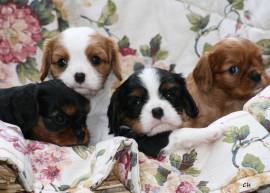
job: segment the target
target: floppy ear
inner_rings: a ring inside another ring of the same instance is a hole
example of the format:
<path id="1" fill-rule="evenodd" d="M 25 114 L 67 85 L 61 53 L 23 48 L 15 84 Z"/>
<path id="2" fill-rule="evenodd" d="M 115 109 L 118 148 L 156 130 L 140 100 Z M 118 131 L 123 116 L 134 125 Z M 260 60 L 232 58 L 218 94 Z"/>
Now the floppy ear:
<path id="1" fill-rule="evenodd" d="M 118 88 L 113 94 L 111 98 L 107 113 L 108 118 L 109 122 L 109 127 L 110 129 L 109 134 L 112 134 L 119 135 L 120 129 L 120 116 L 121 112 L 120 103 L 120 89 Z"/>
<path id="2" fill-rule="evenodd" d="M 120 82 L 122 79 L 120 63 L 119 53 L 118 49 L 119 50 L 117 45 L 113 40 L 108 38 L 109 45 L 110 51 L 109 49 L 110 53 L 110 58 L 109 60 L 112 67 L 112 70 L 115 75 Z"/>
<path id="3" fill-rule="evenodd" d="M 213 75 L 211 69 L 209 57 L 211 55 L 207 53 L 202 56 L 201 57 L 194 70 L 193 71 L 193 77 L 199 89 L 205 92 L 206 92 L 211 89 L 213 82 Z"/>
<path id="4" fill-rule="evenodd" d="M 177 74 L 176 73 L 177 79 L 179 83 L 182 87 L 182 91 L 181 91 L 183 102 L 183 106 L 185 111 L 187 115 L 193 118 L 195 118 L 198 114 L 199 110 L 198 110 L 197 106 L 192 97 L 187 89 L 186 85 L 185 80 L 182 76 L 182 74 Z"/>
<path id="5" fill-rule="evenodd" d="M 14 93 L 10 100 L 11 102 L 12 113 L 15 120 L 14 121 L 21 129 L 24 135 L 24 136 L 28 137 L 27 136 L 35 126 L 38 120 L 39 111 L 39 107 L 37 97 L 38 95 L 37 86 L 33 84 L 30 84 L 18 89 L 18 91 Z"/>
<path id="6" fill-rule="evenodd" d="M 45 40 L 43 47 L 43 53 L 42 60 L 41 73 L 40 80 L 43 81 L 47 76 L 49 72 L 50 67 L 52 63 L 52 54 L 54 43 L 56 39 L 56 37 L 53 38 Z"/>
<path id="7" fill-rule="evenodd" d="M 192 118 L 198 117 L 197 116 L 199 112 L 199 108 L 198 110 L 197 106 L 192 97 L 186 88 L 186 86 L 183 91 L 184 107 L 186 114 Z"/>

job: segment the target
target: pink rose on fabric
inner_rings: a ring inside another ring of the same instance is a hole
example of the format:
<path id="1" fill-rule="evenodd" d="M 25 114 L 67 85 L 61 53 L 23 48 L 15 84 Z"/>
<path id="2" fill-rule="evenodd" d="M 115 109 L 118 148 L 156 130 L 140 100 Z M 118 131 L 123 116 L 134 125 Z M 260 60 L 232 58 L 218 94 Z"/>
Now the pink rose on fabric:
<path id="1" fill-rule="evenodd" d="M 42 150 L 46 147 L 45 146 L 42 142 L 40 142 L 35 141 L 30 143 L 27 145 L 27 150 L 29 153 L 33 153 L 37 150 Z"/>
<path id="2" fill-rule="evenodd" d="M 42 170 L 41 173 L 43 175 L 49 180 L 52 182 L 55 180 L 60 178 L 60 169 L 59 169 L 55 166 L 48 166 L 47 168 Z"/>
<path id="3" fill-rule="evenodd" d="M 128 47 L 122 47 L 124 48 L 120 48 L 120 52 L 122 56 L 132 55 L 136 55 L 136 50 Z"/>
<path id="4" fill-rule="evenodd" d="M 13 62 L 17 63 L 24 62 L 28 56 L 34 55 L 36 52 L 37 46 L 36 48 L 37 43 L 41 38 L 41 28 L 38 19 L 34 15 L 32 11 L 28 6 L 24 6 L 20 7 L 13 3 L 6 4 L 0 5 L 0 59 L 2 62 L 7 64 Z"/>
<path id="5" fill-rule="evenodd" d="M 128 173 L 131 167 L 131 157 L 128 151 L 126 150 L 122 151 L 120 154 L 119 163 L 119 167 L 121 171 L 121 175 L 123 179 L 124 178 L 123 180 L 126 180 L 128 176 Z"/>
<path id="6" fill-rule="evenodd" d="M 177 186 L 176 193 L 193 193 L 191 192 L 195 191 L 195 189 L 192 184 L 186 181 L 183 181 L 183 183 L 182 181 L 178 187 Z"/>

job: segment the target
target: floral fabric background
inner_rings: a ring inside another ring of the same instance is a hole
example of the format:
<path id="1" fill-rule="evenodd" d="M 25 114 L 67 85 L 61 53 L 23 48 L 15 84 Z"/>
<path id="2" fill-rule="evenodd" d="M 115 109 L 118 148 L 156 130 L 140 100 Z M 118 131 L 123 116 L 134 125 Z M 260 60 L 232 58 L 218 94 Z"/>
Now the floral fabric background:
<path id="1" fill-rule="evenodd" d="M 257 43 L 262 49 L 264 55 L 266 68 L 270 65 L 270 21 L 269 0 L 147 0 L 64 0 L 0 0 L 0 88 L 24 84 L 39 81 L 39 71 L 41 66 L 42 46 L 44 40 L 71 26 L 89 26 L 106 35 L 115 39 L 119 46 L 124 77 L 128 76 L 136 69 L 146 66 L 156 66 L 181 72 L 185 75 L 191 72 L 197 61 L 199 56 L 210 49 L 219 39 L 230 36 L 239 36 L 247 38 Z M 259 99 L 246 105 L 245 109 L 259 121 L 261 125 L 250 115 L 244 112 L 239 112 L 221 120 L 233 123 L 220 141 L 212 147 L 203 146 L 198 149 L 176 152 L 168 157 L 161 156 L 158 160 L 151 159 L 138 152 L 135 143 L 121 139 L 117 139 L 113 142 L 106 142 L 95 147 L 61 148 L 55 146 L 21 140 L 18 133 L 14 136 L 0 130 L 0 139 L 3 134 L 0 145 L 2 152 L 5 146 L 3 141 L 13 147 L 14 152 L 9 155 L 12 160 L 23 160 L 15 164 L 21 172 L 20 179 L 27 184 L 25 188 L 29 191 L 33 187 L 42 192 L 75 192 L 74 186 L 82 188 L 82 192 L 90 191 L 89 187 L 95 188 L 107 176 L 116 162 L 114 169 L 124 184 L 133 192 L 175 192 L 179 193 L 236 192 L 249 191 L 270 182 L 269 138 L 265 129 L 269 129 L 270 116 L 268 112 L 270 106 L 269 93 Z M 73 178 L 68 178 L 78 170 L 78 165 L 82 166 Z M 223 174 L 218 176 L 223 179 L 216 180 L 218 172 Z M 88 168 L 89 173 L 85 173 L 84 168 Z"/>

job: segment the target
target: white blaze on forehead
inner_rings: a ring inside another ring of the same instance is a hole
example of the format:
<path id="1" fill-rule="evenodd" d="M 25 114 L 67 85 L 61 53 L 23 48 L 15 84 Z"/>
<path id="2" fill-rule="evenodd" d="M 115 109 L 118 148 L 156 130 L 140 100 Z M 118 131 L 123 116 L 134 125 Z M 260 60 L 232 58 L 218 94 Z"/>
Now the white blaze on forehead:
<path id="1" fill-rule="evenodd" d="M 147 68 L 143 70 L 141 74 L 139 74 L 139 78 L 140 78 L 143 84 L 143 85 L 146 89 L 148 91 L 149 99 L 156 98 L 158 98 L 159 93 L 158 89 L 159 91 L 160 82 L 160 78 L 156 69 L 151 68 Z"/>
<path id="2" fill-rule="evenodd" d="M 92 91 L 99 90 L 102 86 L 102 77 L 91 64 L 86 54 L 86 49 L 91 43 L 91 36 L 97 32 L 89 27 L 73 27 L 75 28 L 70 28 L 62 32 L 60 42 L 62 45 L 67 50 L 69 57 L 67 68 L 65 70 L 60 76 L 59 78 L 65 82 L 69 87 L 74 88 L 78 92 L 84 95 L 88 95 Z M 81 85 L 75 81 L 74 76 L 77 73 L 85 73 L 85 80 Z"/>

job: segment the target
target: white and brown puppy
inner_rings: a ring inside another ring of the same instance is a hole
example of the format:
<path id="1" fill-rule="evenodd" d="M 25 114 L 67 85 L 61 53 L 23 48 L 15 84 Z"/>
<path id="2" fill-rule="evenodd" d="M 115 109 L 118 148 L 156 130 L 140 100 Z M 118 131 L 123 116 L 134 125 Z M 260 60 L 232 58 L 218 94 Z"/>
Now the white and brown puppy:
<path id="1" fill-rule="evenodd" d="M 109 106 L 108 113 L 110 132 L 116 136 L 123 136 L 133 138 L 137 141 L 140 150 L 146 154 L 155 157 L 159 152 L 163 148 L 168 144 L 169 136 L 172 130 L 179 128 L 183 122 L 183 113 L 192 118 L 197 117 L 198 110 L 192 98 L 186 88 L 185 81 L 180 74 L 173 73 L 157 68 L 146 68 L 132 74 L 114 93 Z"/>
<path id="2" fill-rule="evenodd" d="M 113 73 L 120 81 L 122 79 L 120 69 L 118 51 L 117 45 L 109 38 L 98 33 L 90 27 L 73 27 L 62 32 L 58 35 L 45 41 L 43 52 L 44 50 L 41 72 L 41 80 L 44 80 L 49 74 L 53 78 L 60 79 L 68 86 L 91 100 L 91 110 L 87 120 L 87 124 L 90 129 L 91 137 L 90 141 L 94 144 L 108 137 L 108 130 L 106 113 L 110 98 L 110 87 L 108 79 L 114 79 Z"/>

